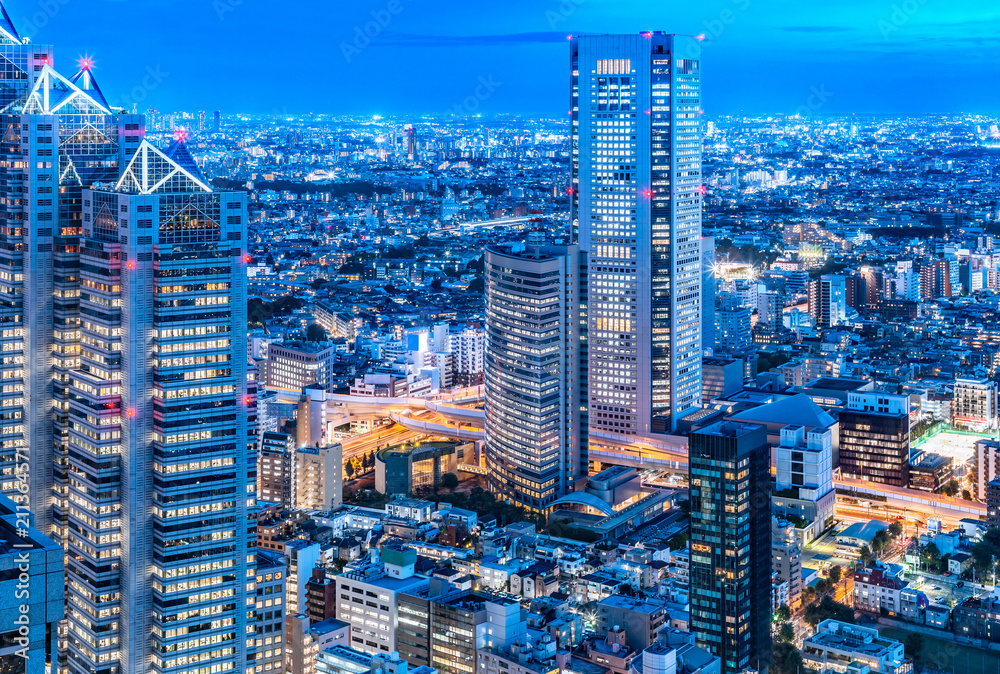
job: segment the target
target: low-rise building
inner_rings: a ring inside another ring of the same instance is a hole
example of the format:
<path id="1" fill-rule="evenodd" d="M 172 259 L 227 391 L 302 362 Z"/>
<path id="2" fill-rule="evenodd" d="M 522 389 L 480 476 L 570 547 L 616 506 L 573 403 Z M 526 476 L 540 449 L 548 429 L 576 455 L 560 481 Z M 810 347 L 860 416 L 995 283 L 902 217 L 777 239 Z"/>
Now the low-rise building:
<path id="1" fill-rule="evenodd" d="M 901 578 L 901 569 L 889 565 L 880 564 L 876 566 L 863 569 L 854 574 L 854 605 L 856 609 L 879 613 L 883 608 L 891 614 L 896 615 L 901 612 L 900 594 L 902 590 L 908 586 L 908 582 Z"/>
<path id="2" fill-rule="evenodd" d="M 907 674 L 912 671 L 912 660 L 905 658 L 903 643 L 880 636 L 878 630 L 829 619 L 817 624 L 816 633 L 803 641 L 801 652 L 805 666 L 822 674 L 833 672 L 840 674 L 850 671 L 856 672 L 859 664 L 866 666 L 869 671 L 881 674 Z"/>

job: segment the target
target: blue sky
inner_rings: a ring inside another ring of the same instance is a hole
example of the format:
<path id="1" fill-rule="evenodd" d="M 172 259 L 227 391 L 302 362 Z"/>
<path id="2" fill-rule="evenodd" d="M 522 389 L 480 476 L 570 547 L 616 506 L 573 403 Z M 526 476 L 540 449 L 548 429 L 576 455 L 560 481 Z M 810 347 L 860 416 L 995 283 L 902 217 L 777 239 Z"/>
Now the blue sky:
<path id="1" fill-rule="evenodd" d="M 222 109 L 226 112 L 291 112 L 414 114 L 452 110 L 480 90 L 475 109 L 484 113 L 565 114 L 568 80 L 566 35 L 573 33 L 663 31 L 705 35 L 702 66 L 706 113 L 794 113 L 816 91 L 824 91 L 822 112 L 946 113 L 957 112 L 1000 113 L 1000 3 L 977 0 L 838 0 L 820 3 L 790 0 L 310 0 L 2 0 L 18 29 L 35 41 L 56 45 L 56 66 L 71 75 L 77 58 L 86 52 L 95 58 L 97 78 L 109 100 L 168 110 Z"/>

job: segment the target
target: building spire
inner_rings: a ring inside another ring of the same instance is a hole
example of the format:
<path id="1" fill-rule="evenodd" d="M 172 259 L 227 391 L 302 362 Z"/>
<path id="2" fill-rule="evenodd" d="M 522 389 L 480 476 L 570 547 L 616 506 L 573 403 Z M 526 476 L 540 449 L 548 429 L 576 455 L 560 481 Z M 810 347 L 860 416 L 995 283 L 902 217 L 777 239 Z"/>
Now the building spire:
<path id="1" fill-rule="evenodd" d="M 5 8 L 2 0 L 0 0 L 0 44 L 23 44 L 23 40 L 17 31 Z"/>
<path id="2" fill-rule="evenodd" d="M 78 58 L 78 71 L 71 80 L 72 83 L 90 95 L 106 108 L 111 109 L 93 74 L 93 70 L 95 66 L 93 58 L 88 55 Z"/>

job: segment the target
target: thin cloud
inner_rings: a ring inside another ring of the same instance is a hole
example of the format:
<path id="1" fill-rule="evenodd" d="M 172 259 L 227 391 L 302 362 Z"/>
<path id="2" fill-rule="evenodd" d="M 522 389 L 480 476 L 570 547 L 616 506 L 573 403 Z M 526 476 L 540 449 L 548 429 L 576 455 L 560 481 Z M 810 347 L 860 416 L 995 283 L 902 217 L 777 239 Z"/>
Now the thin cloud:
<path id="1" fill-rule="evenodd" d="M 838 26 L 792 26 L 782 27 L 779 29 L 788 32 L 813 33 L 831 33 L 848 32 L 852 30 L 851 28 Z"/>
<path id="2" fill-rule="evenodd" d="M 424 35 L 386 32 L 377 40 L 372 41 L 372 46 L 409 46 L 436 47 L 501 46 L 519 44 L 557 43 L 566 41 L 568 35 L 562 32 L 547 31 L 543 32 L 532 32 L 486 35 Z"/>

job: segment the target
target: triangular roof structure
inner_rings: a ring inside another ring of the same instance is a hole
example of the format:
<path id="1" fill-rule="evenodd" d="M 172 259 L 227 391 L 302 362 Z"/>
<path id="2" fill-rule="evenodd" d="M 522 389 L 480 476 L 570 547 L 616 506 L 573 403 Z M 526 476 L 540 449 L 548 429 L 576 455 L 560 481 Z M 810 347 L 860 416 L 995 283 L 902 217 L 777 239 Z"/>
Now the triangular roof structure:
<path id="1" fill-rule="evenodd" d="M 114 114 L 98 90 L 85 91 L 53 69 L 50 65 L 46 64 L 42 68 L 33 88 L 24 103 L 22 114 L 55 114 L 71 112 Z M 94 97 L 94 93 L 98 93 L 99 99 Z"/>
<path id="2" fill-rule="evenodd" d="M 23 40 L 14 26 L 3 4 L 2 0 L 0 0 L 0 44 L 23 44 Z"/>
<path id="3" fill-rule="evenodd" d="M 182 140 L 178 139 L 173 142 L 164 152 L 164 154 L 192 175 L 196 177 L 203 183 L 208 183 L 193 157 Z"/>
<path id="4" fill-rule="evenodd" d="M 89 57 L 85 57 L 81 59 L 81 68 L 72 79 L 71 82 L 82 90 L 86 91 L 106 108 L 110 110 L 110 106 L 102 92 L 93 74 L 93 63 Z"/>
<path id="5" fill-rule="evenodd" d="M 116 186 L 116 190 L 144 194 L 195 191 L 213 192 L 200 172 L 193 173 L 186 167 L 157 148 L 147 140 L 143 140 Z M 179 150 L 171 147 L 175 155 L 183 159 Z M 191 158 L 185 147 L 184 154 Z M 190 159 L 191 164 L 195 163 Z"/>

